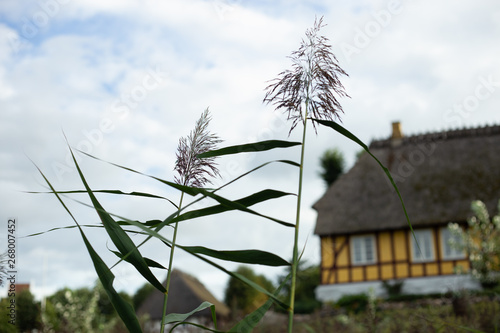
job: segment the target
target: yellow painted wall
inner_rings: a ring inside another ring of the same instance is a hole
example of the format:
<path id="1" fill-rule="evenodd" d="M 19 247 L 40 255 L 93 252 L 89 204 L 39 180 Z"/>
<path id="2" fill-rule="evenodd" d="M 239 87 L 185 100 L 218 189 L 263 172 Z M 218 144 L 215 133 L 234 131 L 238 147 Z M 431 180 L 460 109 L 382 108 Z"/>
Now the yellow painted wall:
<path id="1" fill-rule="evenodd" d="M 378 266 L 375 266 L 374 265 L 366 267 L 366 279 L 369 280 L 379 280 L 379 271 Z"/>
<path id="2" fill-rule="evenodd" d="M 407 241 L 406 232 L 404 231 L 398 231 L 394 232 L 394 248 L 396 249 L 395 254 L 395 260 L 398 261 L 403 260 L 407 260 Z"/>
<path id="3" fill-rule="evenodd" d="M 345 268 L 343 269 L 338 269 L 338 283 L 344 283 L 349 282 L 349 269 Z"/>
<path id="4" fill-rule="evenodd" d="M 345 244 L 346 238 L 345 236 L 339 236 L 341 237 L 336 237 L 335 242 L 335 250 L 337 257 L 337 266 L 342 267 L 340 266 L 345 266 L 349 265 L 349 260 L 348 255 L 349 243 Z"/>
<path id="5" fill-rule="evenodd" d="M 388 232 L 384 232 L 380 234 L 379 233 L 378 238 L 379 258 L 377 259 L 379 259 L 381 263 L 387 262 L 391 262 L 393 260 L 392 255 L 392 247 L 390 233 Z"/>
<path id="6" fill-rule="evenodd" d="M 321 240 L 321 250 L 322 264 L 324 268 L 332 268 L 334 263 L 333 248 L 333 241 L 332 237 L 323 237 Z"/>
<path id="7" fill-rule="evenodd" d="M 322 273 L 322 284 L 329 284 L 377 280 L 403 279 L 410 277 L 433 276 L 441 274 L 444 275 L 454 274 L 456 266 L 461 265 L 465 272 L 470 268 L 468 260 L 463 260 L 451 261 L 443 260 L 439 263 L 435 262 L 425 263 L 413 263 L 411 259 L 411 253 L 408 257 L 408 249 L 412 249 L 407 243 L 411 238 L 408 231 L 404 230 L 394 231 L 392 237 L 390 232 L 382 232 L 376 235 L 376 248 L 377 260 L 376 264 L 351 266 L 349 252 L 350 251 L 349 236 L 321 237 Z M 434 250 L 435 255 L 439 254 L 440 259 L 442 256 L 441 242 L 433 242 L 433 247 L 437 243 L 439 248 Z M 440 237 L 440 234 L 433 234 L 433 237 Z M 391 243 L 391 239 L 394 240 L 394 244 Z M 393 246 L 395 250 L 393 255 Z"/>
<path id="8" fill-rule="evenodd" d="M 355 282 L 363 281 L 363 271 L 362 267 L 354 267 L 350 270 L 352 270 L 352 281 Z"/>
<path id="9" fill-rule="evenodd" d="M 396 278 L 399 278 L 397 279 L 408 277 L 408 269 L 409 265 L 406 263 L 399 263 L 397 264 L 396 265 L 396 274 L 397 274 Z"/>
<path id="10" fill-rule="evenodd" d="M 437 263 L 429 263 L 431 264 L 426 264 L 426 275 L 437 275 L 439 274 L 438 265 Z"/>
<path id="11" fill-rule="evenodd" d="M 382 274 L 381 279 L 384 280 L 395 279 L 393 265 L 391 264 L 383 264 L 381 274 Z"/>

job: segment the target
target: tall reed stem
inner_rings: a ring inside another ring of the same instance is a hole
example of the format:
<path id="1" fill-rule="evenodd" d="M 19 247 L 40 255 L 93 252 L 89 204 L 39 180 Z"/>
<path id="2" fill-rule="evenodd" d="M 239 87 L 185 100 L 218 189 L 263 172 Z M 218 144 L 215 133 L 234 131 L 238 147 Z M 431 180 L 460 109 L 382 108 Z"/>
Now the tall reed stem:
<path id="1" fill-rule="evenodd" d="M 302 186 L 303 180 L 304 158 L 305 153 L 306 133 L 306 128 L 308 113 L 308 100 L 306 100 L 305 107 L 304 125 L 303 132 L 301 151 L 300 165 L 299 172 L 299 182 L 297 200 L 296 219 L 294 239 L 293 255 L 292 264 L 292 276 L 290 296 L 289 318 L 288 327 L 288 332 L 291 333 L 293 326 L 294 309 L 295 297 L 295 292 L 297 272 L 298 262 L 299 261 L 298 254 L 298 240 L 299 236 L 300 216 L 301 208 Z"/>
<path id="2" fill-rule="evenodd" d="M 177 233 L 178 229 L 178 222 L 176 222 L 174 226 L 174 230 L 171 248 L 168 266 L 167 278 L 166 281 L 166 293 L 165 293 L 163 306 L 161 326 L 161 333 L 165 332 L 164 331 L 165 324 L 164 322 L 166 314 L 167 308 L 169 289 L 173 264 L 174 253 L 175 249 Z M 181 195 L 179 205 L 179 214 L 182 207 L 184 192 L 182 192 Z"/>

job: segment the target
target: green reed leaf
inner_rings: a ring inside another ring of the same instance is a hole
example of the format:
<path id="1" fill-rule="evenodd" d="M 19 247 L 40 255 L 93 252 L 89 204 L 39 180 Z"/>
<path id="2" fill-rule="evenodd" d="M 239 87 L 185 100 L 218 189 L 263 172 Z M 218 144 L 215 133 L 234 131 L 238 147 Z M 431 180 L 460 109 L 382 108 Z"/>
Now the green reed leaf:
<path id="1" fill-rule="evenodd" d="M 124 256 L 128 258 L 127 261 L 132 264 L 143 277 L 147 280 L 156 288 L 162 292 L 167 291 L 161 283 L 154 275 L 149 268 L 147 264 L 134 243 L 127 234 L 116 221 L 112 218 L 110 214 L 106 212 L 97 199 L 90 188 L 77 162 L 72 150 L 69 148 L 74 162 L 83 184 L 86 189 L 94 207 L 101 220 L 101 221 L 112 241 L 117 248 L 122 254 Z"/>
<path id="2" fill-rule="evenodd" d="M 273 298 L 269 298 L 264 304 L 251 313 L 246 316 L 228 331 L 229 332 L 247 333 L 251 333 L 253 330 L 264 316 L 271 306 L 273 302 Z M 277 289 L 274 293 L 275 296 L 278 296 L 281 290 L 288 280 L 290 279 L 291 273 L 283 280 L 281 285 Z"/>
<path id="3" fill-rule="evenodd" d="M 349 131 L 336 122 L 324 120 L 316 119 L 312 119 L 313 121 L 318 123 L 324 126 L 329 127 L 361 146 L 379 165 L 387 176 L 395 190 L 399 198 L 406 218 L 411 231 L 414 235 L 412 226 L 402 197 L 400 192 L 391 175 L 389 170 L 379 161 L 379 159 L 372 154 L 367 145 L 362 142 L 362 141 Z"/>
<path id="4" fill-rule="evenodd" d="M 280 257 L 274 254 L 265 251 L 257 250 L 243 250 L 227 251 L 215 250 L 200 246 L 185 246 L 184 249 L 192 253 L 201 254 L 209 256 L 215 258 L 227 261 L 250 264 L 256 264 L 270 266 L 287 266 L 291 265 L 287 261 Z"/>
<path id="5" fill-rule="evenodd" d="M 170 332 L 174 332 L 174 329 L 182 325 L 187 325 L 197 327 L 205 331 L 207 331 L 215 333 L 227 333 L 226 331 L 222 331 L 210 328 L 197 323 L 185 321 L 176 324 L 168 331 Z"/>
<path id="6" fill-rule="evenodd" d="M 115 277 L 111 271 L 97 253 L 91 245 L 81 227 L 71 212 L 52 185 L 40 169 L 35 165 L 38 170 L 58 200 L 74 221 L 79 230 L 100 281 L 107 294 L 110 301 L 125 325 L 130 332 L 142 332 L 139 322 L 131 305 L 125 301 L 113 287 L 113 282 Z"/>
<path id="7" fill-rule="evenodd" d="M 221 205 L 226 207 L 232 210 L 238 210 L 268 219 L 285 226 L 290 227 L 294 227 L 294 224 L 287 222 L 268 216 L 259 213 L 248 208 L 243 204 L 225 198 L 215 194 L 215 193 L 201 189 L 204 195 L 209 197 L 215 200 L 221 204 Z"/>
<path id="8" fill-rule="evenodd" d="M 207 301 L 201 303 L 197 308 L 188 313 L 182 314 L 172 313 L 165 316 L 164 324 L 180 323 L 184 322 L 187 318 L 198 312 L 200 312 L 208 308 L 210 308 L 215 329 L 216 328 L 217 328 L 215 305 Z"/>
<path id="9" fill-rule="evenodd" d="M 85 244 L 93 262 L 97 274 L 113 306 L 119 315 L 129 332 L 142 332 L 141 328 L 132 305 L 126 302 L 113 287 L 113 282 L 115 277 L 111 271 L 93 248 L 81 229 L 79 229 Z"/>
<path id="10" fill-rule="evenodd" d="M 143 224 L 145 226 L 150 227 L 154 227 L 158 225 L 163 222 L 160 220 L 149 220 L 144 222 L 136 221 L 135 222 Z M 117 221 L 118 224 L 123 225 L 130 225 L 129 221 Z"/>
<path id="11" fill-rule="evenodd" d="M 266 140 L 268 141 L 263 141 L 247 144 L 238 145 L 226 147 L 219 149 L 206 152 L 198 155 L 199 158 L 205 158 L 219 156 L 234 154 L 250 152 L 256 152 L 265 151 L 277 148 L 288 148 L 302 144 L 299 142 L 294 142 L 278 140 Z"/>
<path id="12" fill-rule="evenodd" d="M 149 267 L 157 268 L 166 270 L 167 268 L 155 261 L 146 257 L 143 257 Z M 120 252 L 111 250 L 109 250 L 113 253 L 118 257 L 128 262 L 129 262 L 129 258 L 122 255 Z"/>
<path id="13" fill-rule="evenodd" d="M 22 237 L 22 238 L 27 237 L 25 238 L 30 237 L 37 236 L 54 231 L 67 229 L 71 229 L 78 228 L 78 226 L 74 225 L 76 226 L 70 226 L 58 227 L 52 228 L 48 230 L 27 235 Z M 88 227 L 88 228 L 92 227 L 99 228 L 103 228 L 103 226 L 101 225 L 81 225 L 81 227 Z"/>
<path id="14" fill-rule="evenodd" d="M 190 250 L 189 247 L 185 247 L 180 245 L 175 246 L 179 248 L 199 259 L 218 269 L 231 276 L 247 284 L 253 288 L 263 293 L 272 298 L 276 303 L 285 308 L 289 307 L 274 295 L 263 288 L 259 285 L 255 283 L 241 275 L 229 271 L 220 265 L 201 255 L 195 252 Z M 157 231 L 147 227 L 141 223 L 136 221 L 130 220 L 125 221 L 131 225 L 135 226 L 142 230 L 142 232 L 152 238 L 152 237 L 156 238 L 170 246 L 172 242 L 157 232 Z"/>
<path id="15" fill-rule="evenodd" d="M 124 192 L 120 190 L 93 190 L 94 193 L 103 193 L 120 195 L 131 196 L 137 196 L 151 198 L 155 198 L 165 200 L 169 202 L 177 209 L 178 209 L 177 205 L 172 201 L 169 199 L 165 197 L 152 194 L 143 192 L 135 192 L 137 191 L 129 192 Z M 87 190 L 70 190 L 68 191 L 58 191 L 59 194 L 76 194 L 83 193 L 87 194 Z M 25 193 L 38 194 L 53 193 L 51 192 L 39 192 L 29 191 Z"/>
<path id="16" fill-rule="evenodd" d="M 266 189 L 234 201 L 237 204 L 249 207 L 254 205 L 265 201 L 282 197 L 295 194 L 270 189 Z M 219 205 L 212 206 L 197 210 L 189 211 L 173 219 L 170 223 L 178 222 L 201 217 L 218 214 L 236 209 L 236 208 L 221 204 Z"/>

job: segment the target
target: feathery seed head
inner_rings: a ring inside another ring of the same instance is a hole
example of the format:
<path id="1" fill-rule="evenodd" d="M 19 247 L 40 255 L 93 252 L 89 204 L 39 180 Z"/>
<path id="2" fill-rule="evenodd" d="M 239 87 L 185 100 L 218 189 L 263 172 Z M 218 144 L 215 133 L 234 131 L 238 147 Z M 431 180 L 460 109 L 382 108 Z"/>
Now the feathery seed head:
<path id="1" fill-rule="evenodd" d="M 207 183 L 211 183 L 208 177 L 215 177 L 220 175 L 215 162 L 215 157 L 211 158 L 207 158 L 199 159 L 198 155 L 211 150 L 214 150 L 221 141 L 217 135 L 209 132 L 208 126 L 211 119 L 208 107 L 202 114 L 196 123 L 195 127 L 187 137 L 180 138 L 176 154 L 177 158 L 175 168 L 178 174 L 175 178 L 176 183 L 183 185 L 197 187 L 202 187 Z"/>
<path id="2" fill-rule="evenodd" d="M 324 25 L 322 16 L 319 20 L 315 20 L 314 26 L 306 31 L 306 39 L 302 40 L 300 48 L 292 53 L 290 57 L 293 63 L 292 69 L 281 72 L 276 79 L 272 80 L 273 83 L 266 87 L 265 103 L 271 103 L 288 114 L 288 119 L 292 119 L 292 126 L 290 132 L 295 128 L 299 121 L 305 123 L 307 117 L 326 120 L 340 119 L 339 113 L 343 112 L 342 107 L 337 99 L 336 95 L 349 98 L 339 78 L 340 75 L 348 75 L 338 64 L 337 59 L 333 53 L 326 37 L 317 34 Z"/>

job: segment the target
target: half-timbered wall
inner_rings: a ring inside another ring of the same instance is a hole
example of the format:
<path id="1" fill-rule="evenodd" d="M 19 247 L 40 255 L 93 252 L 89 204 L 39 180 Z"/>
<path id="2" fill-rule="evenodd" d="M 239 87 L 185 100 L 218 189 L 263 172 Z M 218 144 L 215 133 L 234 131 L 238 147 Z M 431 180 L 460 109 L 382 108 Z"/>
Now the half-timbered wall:
<path id="1" fill-rule="evenodd" d="M 433 261 L 414 262 L 412 252 L 412 234 L 406 230 L 388 231 L 372 233 L 375 237 L 376 257 L 375 263 L 367 264 L 353 264 L 351 243 L 353 235 L 323 236 L 321 240 L 321 254 L 322 258 L 321 269 L 322 275 L 321 284 L 331 284 L 381 280 L 404 279 L 404 278 L 445 275 L 454 274 L 455 267 L 460 265 L 466 272 L 469 268 L 469 261 L 465 258 L 445 259 L 443 245 L 441 238 L 441 231 L 439 227 L 429 228 L 432 233 Z"/>

